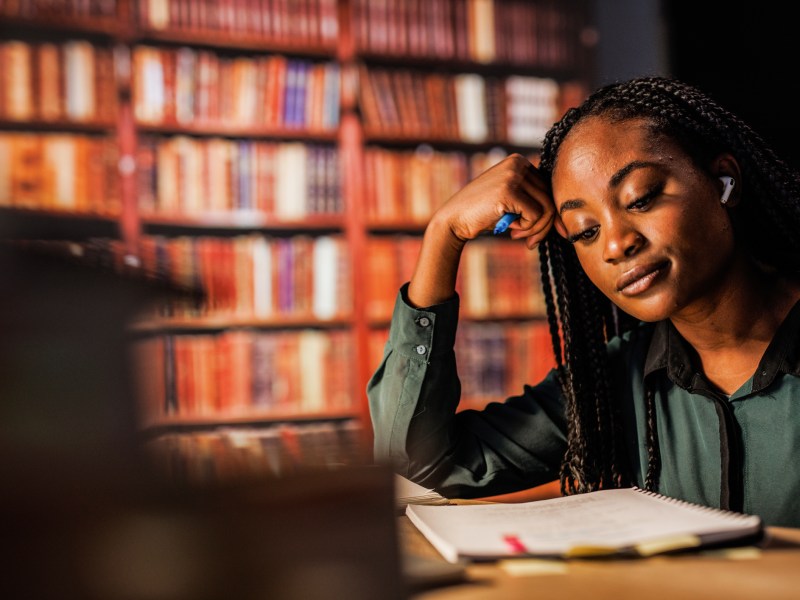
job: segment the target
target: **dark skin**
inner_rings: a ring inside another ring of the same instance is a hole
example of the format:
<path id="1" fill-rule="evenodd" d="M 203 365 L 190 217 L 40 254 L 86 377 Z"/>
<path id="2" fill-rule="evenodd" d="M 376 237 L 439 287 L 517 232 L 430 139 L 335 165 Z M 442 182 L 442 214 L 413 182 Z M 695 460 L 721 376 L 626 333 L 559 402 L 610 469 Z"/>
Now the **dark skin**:
<path id="1" fill-rule="evenodd" d="M 727 174 L 740 183 L 740 169 L 734 157 L 723 153 L 701 169 L 671 140 L 654 137 L 642 119 L 613 123 L 595 116 L 575 126 L 562 143 L 552 177 L 552 197 L 535 168 L 523 157 L 514 154 L 476 178 L 447 201 L 434 215 L 426 230 L 417 266 L 409 288 L 409 300 L 416 306 L 429 306 L 453 296 L 460 253 L 467 241 L 491 229 L 504 212 L 521 213 L 522 218 L 511 225 L 511 236 L 534 248 L 554 225 L 559 234 L 574 242 L 579 261 L 591 281 L 620 308 L 643 321 L 669 320 L 694 349 L 706 378 L 722 392 L 730 395 L 752 376 L 773 335 L 800 295 L 800 285 L 766 273 L 737 245 L 728 211 L 747 194 L 738 184 L 726 205 L 720 202 L 723 185 L 719 177 Z"/>

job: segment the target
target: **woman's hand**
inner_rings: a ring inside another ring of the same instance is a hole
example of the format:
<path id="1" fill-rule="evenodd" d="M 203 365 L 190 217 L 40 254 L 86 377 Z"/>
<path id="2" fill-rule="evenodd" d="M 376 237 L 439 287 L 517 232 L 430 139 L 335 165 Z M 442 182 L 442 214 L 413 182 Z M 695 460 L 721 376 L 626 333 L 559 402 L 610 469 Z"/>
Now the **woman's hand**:
<path id="1" fill-rule="evenodd" d="M 455 238 L 463 243 L 493 229 L 496 223 L 505 213 L 515 213 L 521 216 L 509 226 L 510 238 L 515 239 L 524 239 L 528 248 L 533 248 L 544 239 L 553 224 L 555 217 L 554 205 L 547 185 L 535 167 L 521 154 L 512 154 L 481 174 L 465 186 L 438 209 L 432 220 L 440 225 L 446 224 Z"/>
<path id="2" fill-rule="evenodd" d="M 521 216 L 508 227 L 512 239 L 524 239 L 528 248 L 533 249 L 547 234 L 555 219 L 555 209 L 547 186 L 535 167 L 522 155 L 512 154 L 477 177 L 455 194 L 436 211 L 426 229 L 416 268 L 408 289 L 408 299 L 414 306 L 425 307 L 444 301 L 453 296 L 461 253 L 466 242 L 487 231 L 493 231 L 498 220 L 506 213 L 515 213 Z"/>

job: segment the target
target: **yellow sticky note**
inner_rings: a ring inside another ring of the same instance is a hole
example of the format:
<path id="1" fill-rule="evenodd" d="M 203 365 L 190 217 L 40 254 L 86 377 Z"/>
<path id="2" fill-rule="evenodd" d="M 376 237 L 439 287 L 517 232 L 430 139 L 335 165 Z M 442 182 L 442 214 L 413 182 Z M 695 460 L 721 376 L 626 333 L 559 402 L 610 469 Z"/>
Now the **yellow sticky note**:
<path id="1" fill-rule="evenodd" d="M 682 535 L 658 539 L 648 542 L 641 543 L 636 546 L 637 553 L 642 556 L 651 556 L 657 554 L 674 550 L 698 547 L 702 544 L 699 537 L 692 535 Z"/>
<path id="2" fill-rule="evenodd" d="M 502 560 L 498 563 L 501 569 L 512 576 L 528 576 L 539 575 L 562 574 L 567 573 L 568 566 L 564 561 L 541 559 L 521 559 Z"/>
<path id="3" fill-rule="evenodd" d="M 761 554 L 761 550 L 757 547 L 753 546 L 748 546 L 744 547 L 737 547 L 720 549 L 707 551 L 701 555 L 714 558 L 720 558 L 730 560 L 751 560 L 760 558 Z"/>

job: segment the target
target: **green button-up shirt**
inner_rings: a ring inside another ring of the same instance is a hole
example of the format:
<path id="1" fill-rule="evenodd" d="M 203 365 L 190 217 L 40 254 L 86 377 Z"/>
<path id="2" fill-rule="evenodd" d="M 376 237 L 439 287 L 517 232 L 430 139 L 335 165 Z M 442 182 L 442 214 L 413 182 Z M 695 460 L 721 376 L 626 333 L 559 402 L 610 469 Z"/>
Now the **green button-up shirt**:
<path id="1" fill-rule="evenodd" d="M 662 461 L 658 492 L 666 495 L 710 506 L 732 509 L 762 516 L 766 524 L 800 527 L 800 302 L 784 320 L 760 362 L 755 374 L 729 397 L 717 392 L 692 362 L 689 347 L 669 321 L 643 325 L 608 344 L 613 386 L 622 410 L 632 481 L 643 488 L 647 465 L 645 437 L 644 379 L 650 379 L 656 394 L 658 436 Z M 406 284 L 398 295 L 383 359 L 367 386 L 375 441 L 375 460 L 392 463 L 398 473 L 453 498 L 494 495 L 532 487 L 557 478 L 566 447 L 565 406 L 553 372 L 536 386 L 524 386 L 519 395 L 488 404 L 484 409 L 456 411 L 460 395 L 454 348 L 459 306 L 458 298 L 425 309 L 413 309 L 405 298 Z"/>

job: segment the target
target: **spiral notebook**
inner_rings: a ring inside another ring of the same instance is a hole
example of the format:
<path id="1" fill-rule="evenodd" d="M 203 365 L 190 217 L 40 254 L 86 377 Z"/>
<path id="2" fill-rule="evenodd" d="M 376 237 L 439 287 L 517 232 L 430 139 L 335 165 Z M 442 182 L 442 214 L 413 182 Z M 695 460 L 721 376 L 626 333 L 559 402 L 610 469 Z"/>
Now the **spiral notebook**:
<path id="1" fill-rule="evenodd" d="M 751 543 L 763 534 L 763 523 L 760 517 L 706 507 L 635 488 L 607 490 L 524 503 L 433 506 L 408 504 L 405 514 L 447 561 L 454 562 L 461 560 L 494 560 L 515 557 L 554 557 L 647 556 L 673 551 L 722 545 Z"/>

